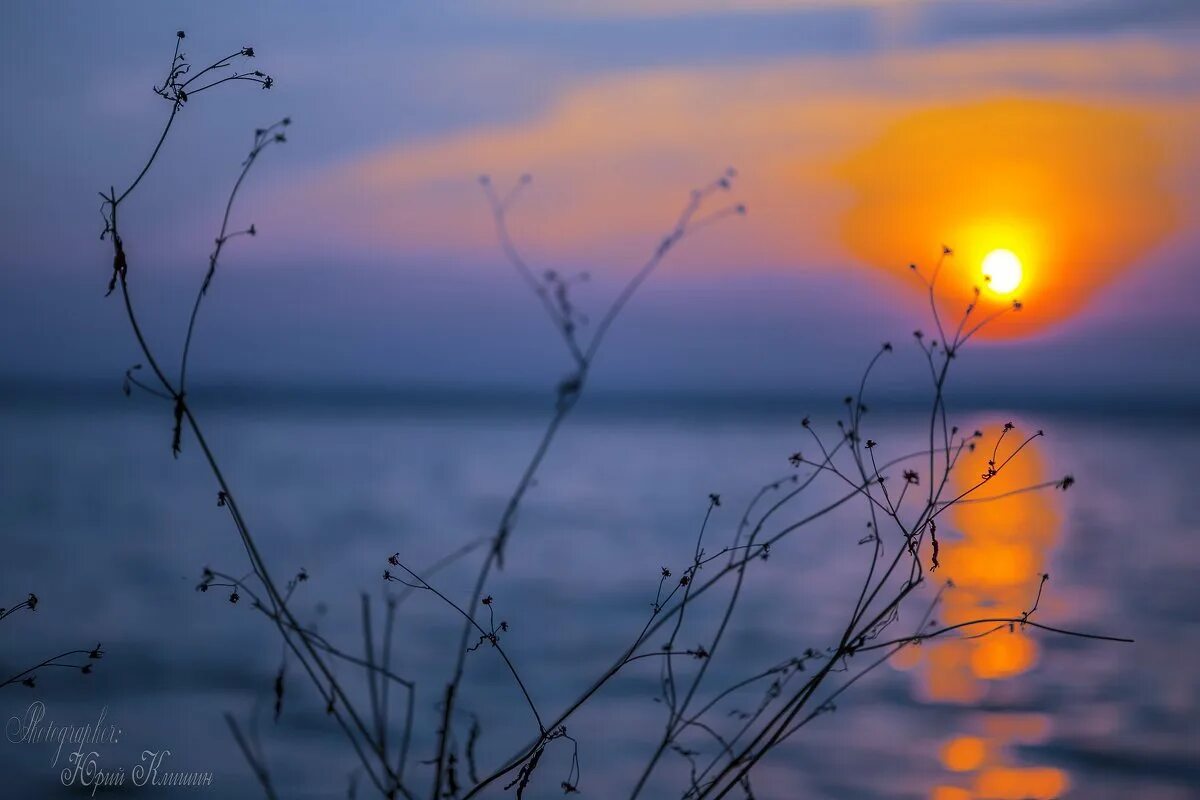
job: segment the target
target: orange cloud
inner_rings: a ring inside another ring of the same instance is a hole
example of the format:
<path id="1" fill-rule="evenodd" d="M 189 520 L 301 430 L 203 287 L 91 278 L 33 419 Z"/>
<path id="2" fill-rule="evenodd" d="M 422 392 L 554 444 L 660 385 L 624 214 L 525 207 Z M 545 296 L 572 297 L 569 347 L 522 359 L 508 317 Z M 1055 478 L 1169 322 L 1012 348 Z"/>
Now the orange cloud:
<path id="1" fill-rule="evenodd" d="M 957 251 L 940 274 L 941 297 L 959 314 L 975 285 L 982 288 L 983 309 L 1002 308 L 1018 296 L 1026 306 L 1020 314 L 1007 314 L 983 330 L 984 335 L 1018 335 L 1042 328 L 1076 313 L 1094 293 L 1160 243 L 1176 222 L 1177 208 L 1163 181 L 1167 164 L 1162 145 L 1153 136 L 1154 121 L 1146 111 L 1047 100 L 1009 99 L 916 111 L 888 127 L 882 137 L 847 160 L 840 171 L 857 195 L 840 228 L 844 243 L 860 260 L 889 272 L 906 273 L 909 254 L 928 255 L 940 240 Z M 1011 250 L 1021 259 L 1025 277 L 1010 297 L 990 290 L 979 269 L 985 255 L 997 247 Z"/>
<path id="2" fill-rule="evenodd" d="M 1079 309 L 1091 292 L 1167 233 L 1174 215 L 1160 173 L 1187 174 L 1197 161 L 1187 142 L 1200 134 L 1193 77 L 1200 76 L 1200 54 L 1137 38 L 1096 42 L 1011 42 L 840 58 L 818 57 L 763 63 L 635 71 L 580 83 L 532 119 L 473 127 L 427 140 L 390 145 L 297 182 L 275 208 L 288 217 L 277 224 L 308 252 L 336 245 L 339 256 L 355 250 L 399 256 L 425 253 L 469 264 L 498 259 L 489 215 L 474 178 L 492 172 L 501 187 L 525 171 L 536 177 L 511 219 L 515 235 L 535 264 L 630 269 L 654 246 L 690 190 L 735 165 L 741 174 L 735 197 L 749 206 L 749 216 L 703 233 L 702 245 L 679 250 L 689 269 L 828 271 L 861 261 L 886 269 L 900 268 L 946 241 L 967 252 L 981 227 L 1022 223 L 1031 251 L 1024 317 L 994 329 L 1005 334 L 1031 330 Z M 1014 135 L 1031 148 L 1016 166 Z M 926 136 L 937 142 L 935 158 L 928 152 Z M 1026 98 L 979 103 L 980 97 Z"/>

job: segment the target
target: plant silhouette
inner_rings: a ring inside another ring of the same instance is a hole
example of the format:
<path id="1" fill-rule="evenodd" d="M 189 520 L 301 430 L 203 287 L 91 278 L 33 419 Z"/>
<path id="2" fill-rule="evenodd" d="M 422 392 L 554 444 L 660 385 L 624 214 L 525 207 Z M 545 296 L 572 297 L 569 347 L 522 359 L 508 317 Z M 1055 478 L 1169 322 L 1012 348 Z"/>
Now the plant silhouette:
<path id="1" fill-rule="evenodd" d="M 557 435 L 589 385 L 592 367 L 611 329 L 641 287 L 685 239 L 714 223 L 747 213 L 744 205 L 722 201 L 734 186 L 733 169 L 690 194 L 672 225 L 593 325 L 571 294 L 582 278 L 531 267 L 508 231 L 508 216 L 532 181 L 524 176 L 503 196 L 488 177 L 481 180 L 502 252 L 531 291 L 565 349 L 570 369 L 555 388 L 545 428 L 489 536 L 472 539 L 427 568 L 414 569 L 400 550 L 387 557 L 382 574 L 386 587 L 403 587 L 386 596 L 381 627 L 369 595 L 361 596 L 362 656 L 301 621 L 291 601 L 310 576 L 303 568 L 281 585 L 257 544 L 247 519 L 187 397 L 189 353 L 198 329 L 199 312 L 228 242 L 258 233 L 254 225 L 231 227 L 236 198 L 252 166 L 269 146 L 285 143 L 288 118 L 255 131 L 249 154 L 237 172 L 190 316 L 176 372 L 141 328 L 133 293 L 138 274 L 118 224 L 124 201 L 151 172 L 175 123 L 200 94 L 225 84 L 246 83 L 270 90 L 274 79 L 259 71 L 234 68 L 257 55 L 247 46 L 197 71 L 181 51 L 184 34 L 180 30 L 166 79 L 155 91 L 171 105 L 166 122 L 145 164 L 126 188 L 102 193 L 103 237 L 114 249 L 108 294 L 118 293 L 144 361 L 125 374 L 125 392 L 143 391 L 162 401 L 172 420 L 170 447 L 175 456 L 195 446 L 215 481 L 215 503 L 226 511 L 250 571 L 204 569 L 196 588 L 266 617 L 283 643 L 283 656 L 270 688 L 273 718 L 279 722 L 291 700 L 290 675 L 306 676 L 358 762 L 351 793 L 361 775 L 381 797 L 420 797 L 412 766 L 417 683 L 392 671 L 393 641 L 399 607 L 414 595 L 433 599 L 460 628 L 438 711 L 427 797 L 467 800 L 494 786 L 524 797 L 540 782 L 569 794 L 585 789 L 578 753 L 589 737 L 567 725 L 617 674 L 634 664 L 656 665 L 663 726 L 640 774 L 630 777 L 630 797 L 642 796 L 665 755 L 673 754 L 687 762 L 689 779 L 678 791 L 684 798 L 720 798 L 736 791 L 752 793 L 752 773 L 767 755 L 819 717 L 834 712 L 846 691 L 899 651 L 937 637 L 1001 635 L 1019 629 L 1117 643 L 1129 639 L 1062 628 L 1036 619 L 1047 575 L 1024 613 L 942 625 L 934 617 L 948 582 L 919 597 L 939 566 L 938 521 L 955 504 L 994 500 L 979 491 L 1044 433 L 1019 431 L 1009 423 L 994 440 L 958 430 L 947 411 L 946 388 L 951 366 L 978 332 L 1001 314 L 1020 312 L 1021 304 L 981 317 L 972 298 L 957 317 L 947 318 L 935 299 L 935 288 L 954 255 L 948 246 L 930 269 L 911 268 L 926 288 L 936 339 L 915 330 L 912 341 L 928 366 L 931 402 L 921 450 L 902 452 L 869 425 L 867 398 L 871 377 L 895 348 L 886 342 L 871 356 L 856 388 L 824 427 L 805 417 L 798 432 L 804 446 L 781 451 L 789 471 L 764 483 L 717 545 L 713 528 L 726 526 L 730 499 L 698 487 L 704 510 L 694 541 L 676 565 L 645 566 L 648 618 L 574 700 L 552 711 L 538 706 L 529 689 L 531 664 L 518 664 L 503 644 L 511 630 L 502 599 L 488 593 L 489 578 L 519 554 L 515 533 L 519 511 Z M 774 655 L 730 685 L 711 686 L 710 665 L 723 654 L 740 602 L 758 567 L 798 534 L 852 503 L 860 503 L 868 530 L 838 531 L 839 540 L 863 555 L 864 578 L 835 640 Z M 483 731 L 478 717 L 460 706 L 467 659 L 473 655 L 504 674 L 528 711 L 503 731 Z M 256 728 L 226 716 L 236 742 L 267 797 L 278 796 Z M 444 568 L 478 553 L 483 557 L 465 603 L 455 602 L 459 590 L 439 587 L 434 579 Z M 948 486 L 962 454 L 981 446 L 990 454 L 986 471 L 964 490 L 950 496 Z M 502 761 L 481 769 L 476 745 L 487 735 L 525 742 Z M 544 780 L 543 755 L 551 748 L 571 748 L 569 773 Z M 698 616 L 697 601 L 719 587 L 728 591 L 716 614 Z M 723 714 L 720 706 L 746 690 L 760 692 L 754 706 Z M 835 500 L 804 505 L 817 481 L 837 488 Z M 1066 490 L 1075 480 L 1069 476 L 1016 491 Z M 899 631 L 900 609 L 920 606 L 917 626 Z M 399 725 L 391 719 L 391 691 L 405 696 Z"/>

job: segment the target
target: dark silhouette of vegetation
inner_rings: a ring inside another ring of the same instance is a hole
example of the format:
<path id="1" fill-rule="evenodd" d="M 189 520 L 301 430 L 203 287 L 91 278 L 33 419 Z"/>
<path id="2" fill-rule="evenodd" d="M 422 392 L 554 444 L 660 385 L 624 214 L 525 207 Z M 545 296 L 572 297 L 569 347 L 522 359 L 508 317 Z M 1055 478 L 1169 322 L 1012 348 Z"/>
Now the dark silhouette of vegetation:
<path id="1" fill-rule="evenodd" d="M 740 204 L 725 205 L 704 214 L 705 205 L 715 193 L 730 191 L 736 172 L 730 168 L 721 177 L 704 187 L 693 191 L 672 228 L 661 240 L 645 263 L 638 269 L 603 315 L 590 338 L 582 335 L 586 319 L 572 302 L 569 293 L 571 282 L 552 269 L 544 272 L 540 278 L 520 254 L 507 229 L 507 214 L 523 189 L 532 182 L 527 174 L 503 197 L 496 192 L 489 176 L 479 179 L 490 205 L 498 237 L 505 255 L 536 296 L 562 339 L 572 362 L 572 370 L 557 386 L 554 409 L 545 430 L 504 509 L 477 578 L 467 608 L 473 608 L 478 605 L 493 567 L 502 569 L 506 546 L 514 528 L 519 507 L 561 426 L 580 398 L 595 358 L 611 326 L 638 289 L 661 264 L 667 255 L 686 237 L 697 230 L 732 214 L 745 214 L 745 207 Z M 463 626 L 451 679 L 445 690 L 442 703 L 442 723 L 439 731 L 433 797 L 441 796 L 448 745 L 453 735 L 453 714 L 464 671 L 467 646 L 476 624 L 469 613 Z M 540 733 L 544 737 L 550 734 L 543 728 Z"/>
<path id="2" fill-rule="evenodd" d="M 517 513 L 561 427 L 584 393 L 594 361 L 613 324 L 641 286 L 682 240 L 704 226 L 746 210 L 739 204 L 711 206 L 713 197 L 732 189 L 733 170 L 692 193 L 674 224 L 592 327 L 570 295 L 576 279 L 531 268 L 508 233 L 507 217 L 529 177 L 501 197 L 487 178 L 482 180 L 503 252 L 538 300 L 568 352 L 571 369 L 556 387 L 548 422 L 491 535 L 470 541 L 426 569 L 413 569 L 399 551 L 387 558 L 384 588 L 403 587 L 385 595 L 382 627 L 368 595 L 361 596 L 362 656 L 351 652 L 300 620 L 290 601 L 309 573 L 301 568 L 282 586 L 274 579 L 186 394 L 188 357 L 202 303 L 230 239 L 257 233 L 253 225 L 229 232 L 234 202 L 250 168 L 269 145 L 284 142 L 288 119 L 257 131 L 228 197 L 221 227 L 187 325 L 177 376 L 140 328 L 131 286 L 137 279 L 117 222 L 122 203 L 151 170 L 176 119 L 199 92 L 238 80 L 270 88 L 273 80 L 259 71 L 237 72 L 232 64 L 255 55 L 249 46 L 194 73 L 180 49 L 180 31 L 168 78 L 157 92 L 172 104 L 167 121 L 147 161 L 126 189 L 103 194 L 104 237 L 114 247 L 110 294 L 118 289 L 151 379 L 142 379 L 139 365 L 126 372 L 126 392 L 141 389 L 168 405 L 173 419 L 171 450 L 177 455 L 194 441 L 214 477 L 217 504 L 225 509 L 251 569 L 247 575 L 205 568 L 196 590 L 207 593 L 217 589 L 235 606 L 243 599 L 274 626 L 285 648 L 271 688 L 276 722 L 292 697 L 288 675 L 298 669 L 316 691 L 358 760 L 350 794 L 362 774 L 381 797 L 417 797 L 411 766 L 417 684 L 393 671 L 393 641 L 398 608 L 412 596 L 431 597 L 460 621 L 461 632 L 440 702 L 429 797 L 471 799 L 494 785 L 523 798 L 537 780 L 548 747 L 571 747 L 570 772 L 550 784 L 569 794 L 582 790 L 579 754 L 587 739 L 567 724 L 615 676 L 634 663 L 654 663 L 659 669 L 658 692 L 665 719 L 640 775 L 630 776 L 630 797 L 642 795 L 664 756 L 673 754 L 687 761 L 689 780 L 677 790 L 684 798 L 720 798 L 736 790 L 751 795 L 753 770 L 767 755 L 818 717 L 834 711 L 841 695 L 897 652 L 937 637 L 999 635 L 1022 628 L 1110 642 L 1127 639 L 1063 629 L 1034 619 L 1048 575 L 1025 612 L 940 626 L 934 615 L 950 583 L 941 584 L 923 603 L 916 596 L 939 567 L 938 523 L 945 512 L 959 503 L 987 502 L 1012 493 L 984 496 L 978 492 L 1043 432 L 1019 434 L 1010 422 L 992 442 L 980 432 L 963 433 L 950 420 L 944 395 L 950 368 L 970 340 L 999 314 L 1019 312 L 1020 305 L 982 316 L 975 298 L 949 326 L 933 297 L 938 278 L 952 254 L 947 247 L 931 270 L 912 269 L 927 288 L 936 339 L 914 331 L 913 340 L 927 364 L 932 388 L 926 446 L 914 452 L 894 452 L 888 441 L 869 437 L 867 398 L 871 376 L 894 347 L 884 343 L 870 359 L 856 389 L 829 425 L 801 424 L 804 447 L 786 457 L 789 472 L 762 485 L 718 546 L 710 543 L 726 500 L 711 492 L 695 540 L 679 566 L 646 568 L 649 617 L 575 700 L 551 712 L 535 703 L 525 671 L 503 647 L 510 626 L 487 588 L 488 580 L 513 554 Z M 864 578 L 836 639 L 792 653 L 778 653 L 728 686 L 710 686 L 710 666 L 721 654 L 755 567 L 770 558 L 785 541 L 855 500 L 863 505 L 868 534 L 842 535 L 847 545 L 865 549 Z M 460 706 L 467 657 L 491 650 L 530 713 L 503 732 L 484 732 L 476 716 Z M 267 797 L 277 796 L 253 719 L 246 730 L 230 715 L 228 727 Z M 438 571 L 479 551 L 483 559 L 464 605 L 434 582 Z M 961 455 L 983 445 L 990 455 L 986 472 L 956 495 L 949 488 Z M 501 762 L 481 770 L 476 745 L 488 734 L 514 739 L 526 731 L 527 741 Z M 717 616 L 696 619 L 695 602 L 721 588 L 728 592 Z M 840 487 L 834 501 L 802 505 L 817 480 Z M 736 695 L 760 691 L 757 703 L 732 715 L 719 708 Z M 920 603 L 917 626 L 897 633 L 902 606 Z M 1017 491 L 1067 489 L 1074 481 L 1070 476 Z M 402 722 L 393 725 L 391 691 L 404 694 Z M 354 684 L 338 666 L 353 668 Z"/>
<path id="3" fill-rule="evenodd" d="M 0 682 L 0 688 L 19 685 L 32 689 L 36 688 L 38 671 L 47 668 L 64 668 L 77 671 L 86 676 L 93 672 L 95 662 L 103 657 L 104 652 L 101 648 L 101 644 L 97 643 L 96 647 L 89 649 L 76 649 L 63 652 L 45 659 L 10 676 Z M 35 612 L 41 600 L 35 593 L 29 593 L 26 599 L 10 607 L 0 609 L 0 622 L 18 612 L 24 610 Z"/>

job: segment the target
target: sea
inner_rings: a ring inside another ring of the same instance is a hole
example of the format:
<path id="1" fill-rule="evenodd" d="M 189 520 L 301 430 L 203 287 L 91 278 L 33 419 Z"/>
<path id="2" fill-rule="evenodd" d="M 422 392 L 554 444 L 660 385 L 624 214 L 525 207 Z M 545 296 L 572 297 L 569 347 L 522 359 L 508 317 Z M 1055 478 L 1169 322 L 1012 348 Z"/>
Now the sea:
<path id="1" fill-rule="evenodd" d="M 965 450 L 943 494 L 950 498 L 977 485 L 993 452 L 1002 460 L 1028 435 L 1043 430 L 1000 474 L 939 516 L 939 564 L 872 641 L 904 638 L 927 624 L 1023 615 L 1054 628 L 1135 640 L 1129 643 L 1072 636 L 1020 625 L 975 625 L 908 647 L 858 678 L 877 650 L 836 664 L 811 705 L 821 712 L 767 755 L 732 798 L 1053 798 L 1182 800 L 1200 795 L 1200 418 L 1180 410 L 974 405 L 950 411 L 961 432 L 981 431 L 974 453 Z M 264 797 L 231 729 L 231 719 L 281 798 L 377 797 L 310 680 L 250 596 L 218 585 L 198 591 L 205 567 L 253 583 L 245 551 L 197 442 L 187 432 L 173 455 L 171 404 L 113 391 L 9 391 L 0 402 L 0 604 L 11 608 L 35 592 L 38 605 L 0 620 L 0 668 L 3 679 L 60 652 L 83 651 L 35 671 L 35 684 L 1 688 L 3 797 Z M 346 655 L 366 659 L 363 608 L 369 608 L 375 658 L 381 658 L 386 604 L 396 602 L 389 668 L 415 685 L 405 781 L 417 797 L 430 795 L 441 698 L 459 640 L 464 606 L 486 548 L 461 549 L 491 536 L 553 413 L 553 398 L 501 398 L 483 390 L 418 396 L 199 392 L 194 408 L 248 527 L 279 585 L 297 579 L 289 601 L 297 618 Z M 694 396 L 645 402 L 585 397 L 558 431 L 514 519 L 502 569 L 494 571 L 476 618 L 497 636 L 542 718 L 555 719 L 612 664 L 703 549 L 699 582 L 721 570 L 742 526 L 811 475 L 822 445 L 837 444 L 841 398 L 705 401 Z M 774 675 L 723 695 L 726 688 L 811 651 L 805 670 L 817 670 L 853 613 L 878 538 L 885 561 L 905 545 L 896 527 L 858 496 L 781 537 L 747 568 L 744 589 L 690 709 L 710 708 L 659 761 L 639 797 L 680 798 L 742 725 L 771 695 Z M 565 723 L 568 735 L 550 744 L 523 796 L 562 797 L 566 782 L 590 798 L 628 798 L 667 725 L 664 655 L 629 662 Z M 537 721 L 497 649 L 485 640 L 469 654 L 454 722 L 459 784 L 488 773 L 537 735 Z M 672 672 L 682 687 L 696 674 L 729 598 L 727 581 L 696 601 L 673 638 L 668 625 L 645 642 L 645 654 L 673 645 Z M 928 409 L 871 410 L 862 423 L 878 464 L 928 446 Z M 763 533 L 780 532 L 844 496 L 855 465 L 847 457 L 842 477 L 827 470 L 767 519 Z M 917 473 L 909 501 L 929 489 L 926 455 L 883 468 L 894 501 L 908 467 Z M 388 748 L 399 753 L 407 696 L 398 687 L 389 694 Z M 355 663 L 334 659 L 336 676 L 366 708 L 369 689 Z M 383 580 L 392 555 L 444 595 Z M 155 786 L 151 769 L 191 777 L 195 786 Z M 777 704 L 807 676 L 798 673 L 779 685 Z M 505 778 L 479 796 L 514 797 Z M 276 678 L 282 674 L 282 704 L 276 716 Z"/>

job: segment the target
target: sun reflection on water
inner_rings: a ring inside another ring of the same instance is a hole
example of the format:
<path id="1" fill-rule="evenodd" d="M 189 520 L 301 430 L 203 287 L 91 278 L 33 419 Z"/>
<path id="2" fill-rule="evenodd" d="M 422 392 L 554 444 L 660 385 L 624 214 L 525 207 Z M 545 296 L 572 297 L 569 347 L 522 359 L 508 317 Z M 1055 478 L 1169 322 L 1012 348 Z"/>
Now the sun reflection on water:
<path id="1" fill-rule="evenodd" d="M 976 618 L 1018 616 L 1031 607 L 1062 527 L 1054 496 L 1041 491 L 1009 495 L 993 501 L 960 504 L 949 511 L 956 538 L 946 537 L 938 577 L 952 581 L 954 588 L 944 594 L 938 622 L 950 625 Z M 931 800 L 1053 798 L 1062 795 L 1070 785 L 1067 773 L 1055 767 L 1022 764 L 1015 754 L 1015 747 L 1043 742 L 1049 735 L 1050 719 L 1044 714 L 980 710 L 965 717 L 960 732 L 943 740 L 938 756 L 947 773 L 929 794 Z M 917 693 L 928 703 L 979 704 L 1003 686 L 1000 682 L 1031 670 L 1038 661 L 1038 643 L 1029 633 L 1018 628 L 975 638 L 945 638 L 901 651 L 897 667 L 915 670 Z M 1047 480 L 1045 466 L 1035 450 L 1027 449 L 977 493 L 977 498 L 998 495 Z M 988 454 L 981 450 L 966 456 L 954 473 L 951 497 L 968 488 L 985 469 Z M 994 435 L 1001 422 L 982 427 L 986 438 Z"/>

